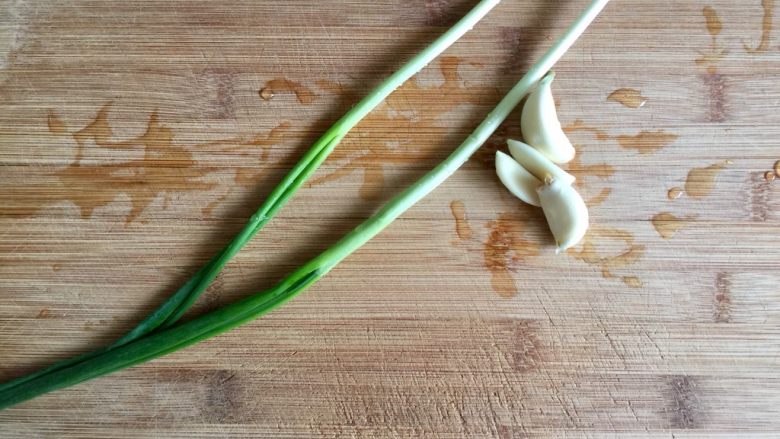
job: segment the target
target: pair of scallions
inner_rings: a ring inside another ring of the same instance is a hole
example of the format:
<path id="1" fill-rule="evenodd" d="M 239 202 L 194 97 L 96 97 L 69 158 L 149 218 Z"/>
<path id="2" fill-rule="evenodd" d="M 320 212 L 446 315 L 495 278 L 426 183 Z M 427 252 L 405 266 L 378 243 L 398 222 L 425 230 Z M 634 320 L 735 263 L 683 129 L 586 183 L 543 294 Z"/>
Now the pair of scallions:
<path id="1" fill-rule="evenodd" d="M 555 75 L 551 71 L 538 83 L 527 99 L 521 114 L 521 129 L 525 143 L 511 139 L 507 142 L 511 156 L 500 151 L 496 153 L 495 166 L 499 178 L 509 191 L 525 203 L 542 208 L 557 245 L 556 253 L 566 250 L 581 241 L 588 229 L 589 221 L 587 206 L 578 192 L 571 186 L 576 178 L 556 165 L 571 161 L 575 155 L 575 149 L 565 134 L 558 119 L 551 88 L 551 84 Z"/>
<path id="2" fill-rule="evenodd" d="M 229 330 L 259 317 L 288 302 L 329 272 L 340 262 L 375 236 L 407 210 L 441 184 L 471 157 L 538 82 L 535 93 L 543 93 L 546 82 L 543 78 L 596 17 L 609 0 L 594 0 L 553 45 L 529 70 L 477 127 L 446 159 L 395 197 L 340 240 L 269 288 L 207 313 L 182 322 L 182 318 L 232 257 L 271 220 L 355 125 L 400 85 L 421 69 L 469 30 L 500 0 L 482 0 L 450 29 L 423 50 L 355 105 L 320 138 L 282 180 L 234 239 L 161 305 L 120 339 L 103 348 L 61 361 L 43 369 L 0 384 L 0 410 L 37 396 L 157 358 Z M 543 112 L 544 106 L 533 104 L 535 97 L 531 96 L 525 107 L 536 112 L 523 115 L 523 128 L 527 141 L 540 150 L 511 143 L 513 153 L 520 163 L 513 170 L 500 172 L 517 195 L 530 203 L 542 206 L 561 249 L 565 248 L 585 232 L 572 231 L 566 221 L 583 218 L 584 203 L 578 208 L 571 201 L 571 179 L 545 156 L 561 162 L 572 159 L 573 151 L 567 151 L 560 140 L 552 129 L 550 115 Z M 551 98 L 540 101 L 554 110 Z M 532 133 L 540 134 L 542 141 L 532 137 Z M 511 167 L 502 161 L 502 169 Z"/>

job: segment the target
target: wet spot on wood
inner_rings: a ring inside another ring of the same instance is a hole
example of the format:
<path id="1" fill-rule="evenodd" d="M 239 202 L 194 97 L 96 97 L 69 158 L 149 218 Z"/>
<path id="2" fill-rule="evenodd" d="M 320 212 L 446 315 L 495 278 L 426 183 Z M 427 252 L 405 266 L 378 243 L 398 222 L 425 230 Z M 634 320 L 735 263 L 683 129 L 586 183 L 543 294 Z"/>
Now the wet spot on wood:
<path id="1" fill-rule="evenodd" d="M 131 209 L 126 219 L 127 223 L 132 222 L 160 193 L 173 189 L 180 191 L 207 190 L 214 184 L 202 181 L 208 170 L 198 168 L 190 152 L 184 148 L 173 144 L 173 135 L 170 129 L 160 123 L 156 112 L 151 113 L 144 134 L 129 140 L 114 142 L 108 120 L 110 102 L 100 109 L 93 122 L 72 135 L 77 144 L 75 162 L 55 174 L 68 190 L 62 194 L 62 199 L 74 202 L 79 208 L 83 219 L 91 218 L 94 209 L 112 203 L 121 193 L 130 197 Z M 143 150 L 143 158 L 118 163 L 94 164 L 83 164 L 84 153 L 92 145 L 109 149 L 132 151 Z M 171 183 L 172 178 L 176 178 L 176 184 Z M 56 195 L 61 192 L 51 192 Z"/>
<path id="2" fill-rule="evenodd" d="M 383 166 L 380 164 L 371 164 L 364 167 L 363 182 L 358 193 L 359 197 L 365 200 L 375 200 L 382 196 L 385 185 L 385 175 Z"/>
<path id="3" fill-rule="evenodd" d="M 709 71 L 701 77 L 705 85 L 707 96 L 707 109 L 706 122 L 711 122 L 715 123 L 725 121 L 727 117 L 726 90 L 726 82 L 724 76 L 714 71 Z"/>
<path id="4" fill-rule="evenodd" d="M 780 160 L 779 160 L 775 162 L 773 168 L 774 172 L 777 177 L 780 177 Z"/>
<path id="5" fill-rule="evenodd" d="M 766 171 L 764 174 L 764 180 L 770 183 L 774 181 L 776 178 L 775 172 L 771 171 Z"/>
<path id="6" fill-rule="evenodd" d="M 691 222 L 692 217 L 678 217 L 668 212 L 664 212 L 656 214 L 652 217 L 651 222 L 657 233 L 664 239 L 669 239 L 675 235 L 680 230 Z"/>
<path id="7" fill-rule="evenodd" d="M 458 238 L 462 240 L 470 240 L 472 236 L 472 231 L 467 219 L 464 202 L 460 200 L 453 200 L 450 205 L 451 212 L 455 221 L 455 227 Z"/>
<path id="8" fill-rule="evenodd" d="M 51 311 L 47 308 L 44 308 L 40 310 L 41 311 L 37 314 L 36 318 L 40 319 L 44 319 L 52 317 L 52 315 Z"/>
<path id="9" fill-rule="evenodd" d="M 673 143 L 678 137 L 677 135 L 658 130 L 659 131 L 642 131 L 638 134 L 634 135 L 620 135 L 615 137 L 621 147 L 627 149 L 632 149 L 636 150 L 641 154 L 648 154 L 653 153 Z"/>
<path id="10" fill-rule="evenodd" d="M 708 5 L 703 8 L 702 13 L 705 19 L 706 25 L 707 30 L 712 37 L 716 37 L 721 33 L 722 29 L 722 22 L 715 9 Z"/>
<path id="11" fill-rule="evenodd" d="M 713 318 L 716 323 L 726 323 L 730 321 L 731 313 L 731 281 L 728 273 L 721 272 L 716 275 L 715 284 L 714 303 Z"/>
<path id="12" fill-rule="evenodd" d="M 704 167 L 694 168 L 689 171 L 685 183 L 685 191 L 688 196 L 694 198 L 703 198 L 709 195 L 713 189 L 715 185 L 717 175 L 727 166 L 727 162 L 725 161 Z"/>
<path id="13" fill-rule="evenodd" d="M 541 349 L 540 343 L 536 335 L 536 330 L 527 322 L 519 321 L 515 323 L 513 346 L 513 354 L 514 368 L 521 372 L 528 372 L 537 369 L 541 363 L 541 357 L 540 353 Z"/>
<path id="14" fill-rule="evenodd" d="M 47 123 L 48 129 L 50 133 L 59 135 L 60 134 L 66 134 L 67 132 L 65 125 L 54 111 L 49 111 L 47 118 Z"/>
<path id="15" fill-rule="evenodd" d="M 53 264 L 52 267 L 52 271 L 57 272 L 61 271 L 62 267 L 61 264 Z"/>
<path id="16" fill-rule="evenodd" d="M 568 125 L 563 127 L 564 132 L 568 134 L 575 132 L 587 132 L 593 134 L 596 140 L 602 141 L 606 141 L 610 139 L 610 137 L 606 131 L 604 130 L 586 125 L 584 121 L 580 119 L 578 119 Z"/>
<path id="17" fill-rule="evenodd" d="M 591 195 L 595 189 L 593 186 L 604 183 L 592 181 L 595 179 L 603 181 L 607 180 L 615 174 L 615 167 L 606 163 L 597 163 L 583 164 L 583 157 L 587 155 L 584 148 L 580 145 L 577 145 L 578 153 L 567 165 L 567 171 L 576 177 L 575 185 L 583 196 L 586 197 L 586 204 L 590 207 L 594 207 L 603 203 L 611 194 L 613 189 L 609 187 L 602 187 L 595 195 Z"/>
<path id="18" fill-rule="evenodd" d="M 220 205 L 230 196 L 231 192 L 229 190 L 222 194 L 216 199 L 210 202 L 204 207 L 201 210 L 203 217 L 207 218 L 211 217 L 214 210 Z"/>
<path id="19" fill-rule="evenodd" d="M 766 52 L 769 49 L 770 39 L 773 23 L 773 18 L 774 0 L 763 0 L 761 2 L 763 11 L 760 40 L 757 46 L 751 48 L 748 44 L 744 44 L 744 49 L 749 53 L 754 54 L 758 54 Z"/>
<path id="20" fill-rule="evenodd" d="M 100 109 L 94 119 L 79 131 L 69 132 L 53 111 L 47 118 L 52 135 L 70 135 L 76 144 L 73 162 L 64 169 L 52 170 L 41 175 L 50 179 L 45 185 L 9 187 L 3 193 L 3 214 L 30 216 L 35 214 L 45 206 L 65 202 L 74 203 L 83 219 L 91 218 L 95 209 L 126 199 L 130 205 L 130 210 L 124 220 L 128 224 L 136 220 L 155 199 L 162 197 L 164 207 L 173 193 L 210 190 L 217 184 L 207 180 L 208 175 L 217 169 L 200 166 L 190 151 L 194 149 L 209 149 L 215 152 L 242 156 L 241 166 L 235 169 L 235 182 L 247 186 L 257 184 L 257 179 L 267 168 L 261 165 L 268 158 L 271 147 L 282 142 L 290 130 L 290 124 L 285 122 L 265 134 L 258 134 L 249 140 L 238 138 L 219 140 L 187 147 L 175 144 L 172 130 L 161 123 L 156 112 L 150 114 L 144 133 L 126 140 L 115 140 L 109 119 L 110 101 Z M 107 149 L 113 152 L 111 158 L 103 158 Z"/>
<path id="21" fill-rule="evenodd" d="M 613 188 L 606 187 L 601 189 L 601 191 L 596 195 L 586 200 L 586 205 L 590 208 L 598 206 L 604 203 L 611 193 Z"/>
<path id="22" fill-rule="evenodd" d="M 679 187 L 672 187 L 667 193 L 667 198 L 671 200 L 675 200 L 680 198 L 681 197 L 683 193 L 683 189 Z"/>
<path id="23" fill-rule="evenodd" d="M 634 288 L 641 288 L 643 285 L 643 283 L 639 277 L 635 276 L 622 276 L 621 279 L 627 286 Z"/>
<path id="24" fill-rule="evenodd" d="M 672 376 L 668 379 L 669 407 L 667 411 L 671 429 L 695 429 L 700 423 L 701 408 L 695 381 L 692 377 L 683 375 Z"/>
<path id="25" fill-rule="evenodd" d="M 507 139 L 516 139 L 522 137 L 520 128 L 519 117 L 516 118 L 510 117 L 500 125 L 496 131 L 491 135 L 482 147 L 477 150 L 468 163 L 477 163 L 486 169 L 495 170 L 495 156 L 497 151 L 506 149 Z M 496 177 L 496 184 L 501 184 Z"/>
<path id="26" fill-rule="evenodd" d="M 631 88 L 620 88 L 613 91 L 607 98 L 607 100 L 619 103 L 626 107 L 635 109 L 643 106 L 647 103 L 647 98 L 643 96 L 639 90 Z"/>
<path id="27" fill-rule="evenodd" d="M 274 94 L 272 89 L 268 87 L 262 87 L 259 92 L 259 96 L 264 100 L 269 100 L 273 98 Z"/>
<path id="28" fill-rule="evenodd" d="M 599 269 L 603 278 L 619 278 L 627 285 L 633 287 L 641 287 L 642 283 L 638 277 L 630 275 L 622 276 L 615 274 L 615 270 L 628 268 L 640 260 L 645 251 L 645 246 L 636 243 L 633 235 L 627 231 L 618 229 L 595 227 L 591 227 L 582 242 L 580 250 L 573 248 L 566 252 L 573 257 Z M 609 251 L 601 252 L 601 248 L 609 248 Z"/>
<path id="29" fill-rule="evenodd" d="M 723 27 L 722 22 L 715 9 L 708 5 L 702 9 L 702 14 L 705 20 L 706 29 L 711 38 L 710 46 L 707 51 L 700 52 L 700 57 L 696 59 L 696 64 L 717 64 L 727 53 L 727 51 L 718 45 L 717 38 L 721 32 Z"/>
<path id="30" fill-rule="evenodd" d="M 540 254 L 538 244 L 528 241 L 524 236 L 524 227 L 522 218 L 515 214 L 503 213 L 495 220 L 488 223 L 489 234 L 484 246 L 483 255 L 485 267 L 491 272 L 491 283 L 493 290 L 502 297 L 509 298 L 514 296 L 518 292 L 512 273 L 515 265 L 527 257 Z"/>
<path id="31" fill-rule="evenodd" d="M 267 82 L 261 90 L 260 94 L 262 98 L 264 92 L 268 99 L 270 99 L 277 95 L 285 92 L 294 94 L 299 103 L 306 105 L 313 103 L 317 97 L 312 90 L 301 83 L 284 78 L 277 78 Z"/>
<path id="32" fill-rule="evenodd" d="M 497 95 L 497 90 L 493 87 L 479 86 L 465 87 L 459 75 L 459 69 L 463 62 L 459 57 L 445 56 L 438 61 L 438 68 L 443 80 L 440 85 L 424 86 L 414 79 L 406 82 L 387 99 L 385 103 L 360 122 L 361 130 L 356 135 L 345 138 L 328 160 L 337 165 L 336 169 L 311 181 L 311 185 L 315 186 L 338 180 L 357 172 L 362 172 L 363 179 L 359 192 L 360 197 L 372 201 L 383 192 L 384 172 L 388 166 L 418 164 L 427 161 L 434 162 L 440 159 L 436 141 L 431 139 L 431 133 L 444 132 L 438 121 L 439 116 L 461 105 L 478 104 Z M 324 90 L 340 94 L 344 91 L 340 85 L 321 81 L 317 85 Z M 431 148 L 422 148 L 420 144 L 429 144 Z M 410 135 L 399 135 L 399 131 Z M 425 111 L 415 110 L 425 107 Z M 364 139 L 370 135 L 372 140 Z"/>
<path id="33" fill-rule="evenodd" d="M 257 183 L 259 179 L 267 171 L 266 167 L 257 165 L 268 160 L 271 148 L 282 143 L 289 138 L 292 131 L 292 124 L 289 122 L 282 122 L 266 133 L 254 135 L 251 139 L 243 141 L 230 140 L 218 142 L 223 145 L 222 152 L 230 152 L 237 153 L 242 157 L 242 161 L 245 166 L 238 167 L 236 170 L 235 179 L 236 183 L 245 187 L 254 187 Z M 260 149 L 259 154 L 257 149 L 259 146 Z"/>

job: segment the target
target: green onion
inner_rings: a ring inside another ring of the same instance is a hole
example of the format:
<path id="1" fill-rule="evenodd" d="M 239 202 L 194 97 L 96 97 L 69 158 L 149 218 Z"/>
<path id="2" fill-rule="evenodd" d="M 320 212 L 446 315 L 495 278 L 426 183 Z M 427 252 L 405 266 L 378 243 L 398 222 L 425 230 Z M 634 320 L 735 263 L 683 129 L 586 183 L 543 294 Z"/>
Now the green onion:
<path id="1" fill-rule="evenodd" d="M 233 256 L 266 225 L 319 166 L 352 128 L 397 88 L 428 64 L 478 23 L 501 0 L 482 0 L 457 23 L 388 78 L 342 117 L 314 144 L 274 190 L 235 238 L 203 267 L 164 303 L 124 336 L 111 345 L 101 349 L 59 362 L 46 368 L 0 385 L 0 392 L 54 371 L 69 367 L 111 350 L 159 329 L 172 326 L 195 302 Z"/>
<path id="2" fill-rule="evenodd" d="M 506 118 L 534 84 L 560 59 L 610 0 L 595 0 L 548 51 L 511 90 L 455 151 L 436 167 L 389 202 L 374 215 L 343 237 L 339 242 L 296 270 L 274 287 L 186 322 L 174 325 L 165 324 L 172 315 L 174 321 L 185 311 L 190 299 L 185 297 L 164 317 L 154 318 L 156 332 L 138 331 L 138 336 L 128 338 L 121 343 L 78 358 L 71 363 L 27 379 L 15 380 L 11 386 L 4 385 L 0 398 L 0 410 L 45 393 L 72 385 L 159 357 L 229 330 L 263 315 L 290 300 L 327 273 L 341 261 L 376 235 L 409 208 L 432 191 L 464 164 Z M 334 137 L 329 137 L 330 129 L 323 138 L 325 145 L 317 152 L 310 152 L 284 180 L 296 189 L 324 158 L 318 156 L 328 149 L 330 142 L 341 140 L 345 133 L 338 131 Z M 235 241 L 214 260 L 219 261 L 224 254 L 234 253 L 246 241 Z M 275 193 L 277 200 L 286 200 L 291 194 L 282 189 Z M 256 214 L 252 220 L 263 225 L 267 221 L 266 214 Z M 364 102 L 374 95 L 377 100 L 374 106 L 387 95 L 374 91 Z M 245 240 L 249 239 L 253 234 L 251 230 L 238 236 Z M 267 212 L 273 214 L 276 205 L 274 200 Z M 213 261 L 203 269 L 208 270 Z"/>

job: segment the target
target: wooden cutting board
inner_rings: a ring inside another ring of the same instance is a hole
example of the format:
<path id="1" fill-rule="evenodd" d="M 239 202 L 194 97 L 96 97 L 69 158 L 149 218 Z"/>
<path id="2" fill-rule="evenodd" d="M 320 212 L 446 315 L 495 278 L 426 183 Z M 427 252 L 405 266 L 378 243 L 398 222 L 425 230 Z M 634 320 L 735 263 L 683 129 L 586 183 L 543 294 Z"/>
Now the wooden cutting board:
<path id="1" fill-rule="evenodd" d="M 615 0 L 558 66 L 554 90 L 562 122 L 579 152 L 568 168 L 589 204 L 592 228 L 583 246 L 556 257 L 541 212 L 512 198 L 496 179 L 491 161 L 508 137 L 519 137 L 519 115 L 515 114 L 463 169 L 301 297 L 261 320 L 164 358 L 33 400 L 0 413 L 1 437 L 501 437 L 771 437 L 780 427 L 780 180 L 780 37 L 775 30 L 780 9 L 773 0 L 656 2 Z M 459 0 L 106 2 L 100 1 L 0 2 L 0 381 L 113 341 L 151 310 L 229 240 L 304 150 L 353 103 L 443 31 L 476 2 Z M 505 0 L 472 31 L 359 125 L 272 223 L 231 262 L 192 311 L 197 314 L 263 289 L 328 246 L 449 153 L 576 16 L 586 1 Z"/>

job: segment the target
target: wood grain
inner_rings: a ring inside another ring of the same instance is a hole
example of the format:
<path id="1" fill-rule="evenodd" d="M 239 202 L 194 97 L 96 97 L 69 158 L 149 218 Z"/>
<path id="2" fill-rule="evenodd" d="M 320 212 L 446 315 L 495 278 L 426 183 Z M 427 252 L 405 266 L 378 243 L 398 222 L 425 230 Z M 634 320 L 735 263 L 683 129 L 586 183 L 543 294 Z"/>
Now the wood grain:
<path id="1" fill-rule="evenodd" d="M 780 184 L 765 179 L 780 156 L 780 40 L 774 28 L 779 10 L 774 1 L 651 2 L 615 0 L 556 68 L 555 92 L 561 118 L 579 152 L 570 168 L 590 206 L 593 229 L 583 247 L 555 257 L 541 213 L 516 201 L 500 185 L 491 166 L 494 151 L 519 134 L 519 116 L 511 118 L 465 168 L 297 300 L 261 320 L 162 359 L 36 399 L 0 413 L 1 437 L 500 437 L 624 437 L 692 438 L 773 437 L 780 428 L 780 271 Z M 343 111 L 470 8 L 472 1 L 294 1 L 92 1 L 18 2 L 0 1 L 0 381 L 111 341 L 158 304 L 226 242 L 308 145 Z M 576 15 L 586 1 L 505 1 L 475 29 L 361 123 L 275 221 L 234 259 L 192 311 L 197 314 L 261 289 L 323 249 L 446 155 Z M 641 106 L 617 98 L 622 95 L 644 100 Z"/>

